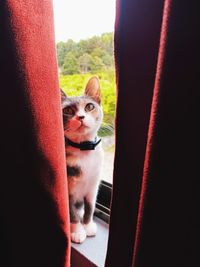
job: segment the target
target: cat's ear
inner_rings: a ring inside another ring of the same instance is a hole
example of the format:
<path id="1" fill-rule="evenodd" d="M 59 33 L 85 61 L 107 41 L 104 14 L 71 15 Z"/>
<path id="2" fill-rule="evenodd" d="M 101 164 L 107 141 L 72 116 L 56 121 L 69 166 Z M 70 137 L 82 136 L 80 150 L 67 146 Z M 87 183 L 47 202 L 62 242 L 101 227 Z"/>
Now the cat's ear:
<path id="1" fill-rule="evenodd" d="M 90 79 L 87 84 L 85 90 L 85 95 L 89 96 L 95 100 L 96 102 L 100 104 L 101 102 L 101 96 L 100 85 L 98 77 L 95 76 L 91 78 Z"/>
<path id="2" fill-rule="evenodd" d="M 67 97 L 67 96 L 64 91 L 60 88 L 61 100 L 62 103 Z"/>

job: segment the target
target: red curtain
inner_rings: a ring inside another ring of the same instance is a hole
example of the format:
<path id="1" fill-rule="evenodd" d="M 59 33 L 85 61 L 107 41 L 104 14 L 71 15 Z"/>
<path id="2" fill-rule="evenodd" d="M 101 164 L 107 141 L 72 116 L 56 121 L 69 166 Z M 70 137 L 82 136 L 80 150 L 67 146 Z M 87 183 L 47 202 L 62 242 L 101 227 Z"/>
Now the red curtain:
<path id="1" fill-rule="evenodd" d="M 43 1 L 39 0 L 28 1 L 22 0 L 2 0 L 0 4 L 0 123 L 1 127 L 0 136 L 1 173 L 0 198 L 0 265 L 5 267 L 9 266 L 18 267 L 69 266 L 69 248 L 70 244 L 66 169 L 65 165 L 64 144 L 57 70 L 56 54 L 53 27 L 52 0 Z"/>
<path id="2" fill-rule="evenodd" d="M 116 124 L 116 151 L 114 167 L 113 190 L 108 248 L 105 267 L 123 266 L 130 267 L 145 267 L 200 266 L 199 248 L 200 232 L 199 209 L 200 211 L 199 170 L 198 162 L 199 158 L 199 106 L 200 96 L 199 83 L 200 71 L 199 64 L 200 60 L 199 7 L 198 1 L 170 0 L 163 1 L 159 0 L 118 0 L 115 35 L 115 50 L 118 94 Z"/>
<path id="3" fill-rule="evenodd" d="M 189 2 L 185 0 L 133 0 L 118 0 L 115 37 L 115 50 L 118 94 L 116 122 L 116 151 L 114 169 L 113 191 L 108 248 L 105 266 L 109 267 L 188 266 L 200 266 L 199 249 L 200 232 L 199 209 L 199 169 L 198 165 L 199 139 L 199 59 L 199 6 L 198 1 Z M 8 267 L 45 267 L 69 266 L 70 256 L 69 222 L 63 133 L 58 84 L 55 44 L 53 26 L 52 2 L 48 0 L 44 1 L 6 0 L 0 2 L 0 153 L 1 157 L 0 216 L 0 265 Z"/>

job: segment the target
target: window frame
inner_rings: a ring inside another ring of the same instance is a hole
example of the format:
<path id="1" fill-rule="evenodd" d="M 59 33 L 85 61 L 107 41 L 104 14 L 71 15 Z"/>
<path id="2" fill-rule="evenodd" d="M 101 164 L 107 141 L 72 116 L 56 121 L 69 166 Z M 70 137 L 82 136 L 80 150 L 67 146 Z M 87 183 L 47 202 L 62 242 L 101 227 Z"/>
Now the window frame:
<path id="1" fill-rule="evenodd" d="M 112 184 L 109 183 L 103 180 L 101 180 L 97 197 L 95 211 L 94 215 L 99 218 L 108 223 L 109 223 L 110 215 L 110 207 L 112 192 Z"/>

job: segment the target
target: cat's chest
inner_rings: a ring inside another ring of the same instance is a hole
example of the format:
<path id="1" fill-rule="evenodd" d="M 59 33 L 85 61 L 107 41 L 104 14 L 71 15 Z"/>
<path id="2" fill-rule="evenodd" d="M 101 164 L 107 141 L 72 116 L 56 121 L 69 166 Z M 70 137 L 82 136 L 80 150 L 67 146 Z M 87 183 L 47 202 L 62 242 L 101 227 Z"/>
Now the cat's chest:
<path id="1" fill-rule="evenodd" d="M 101 147 L 99 147 L 95 150 L 87 151 L 83 151 L 75 149 L 66 149 L 66 161 L 68 168 L 68 176 L 78 178 L 78 177 L 82 179 L 90 179 L 94 176 L 97 176 L 100 171 L 102 163 L 103 157 L 103 152 Z M 74 174 L 73 172 L 74 169 Z"/>

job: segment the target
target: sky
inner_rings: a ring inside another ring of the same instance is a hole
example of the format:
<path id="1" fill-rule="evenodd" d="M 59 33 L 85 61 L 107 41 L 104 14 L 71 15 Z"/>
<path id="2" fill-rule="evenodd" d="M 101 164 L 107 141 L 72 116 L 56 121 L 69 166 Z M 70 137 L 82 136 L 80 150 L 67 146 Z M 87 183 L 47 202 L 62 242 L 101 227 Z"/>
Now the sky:
<path id="1" fill-rule="evenodd" d="M 115 0 L 53 0 L 54 10 L 54 18 L 55 30 L 56 42 L 61 41 L 67 41 L 68 39 L 72 39 L 77 42 L 81 39 L 86 39 L 91 37 L 95 35 L 100 35 L 105 32 L 110 32 L 114 31 L 115 11 Z"/>

